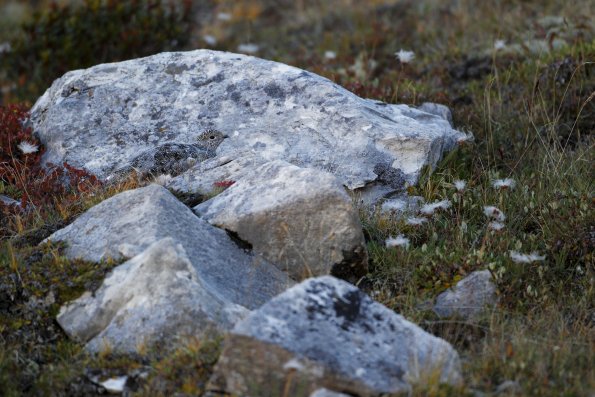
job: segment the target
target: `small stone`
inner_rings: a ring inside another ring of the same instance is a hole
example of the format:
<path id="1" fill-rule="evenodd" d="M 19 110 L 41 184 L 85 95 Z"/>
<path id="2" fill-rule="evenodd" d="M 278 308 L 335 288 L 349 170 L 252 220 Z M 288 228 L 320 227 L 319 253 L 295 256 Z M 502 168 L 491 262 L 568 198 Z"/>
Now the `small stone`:
<path id="1" fill-rule="evenodd" d="M 349 395 L 329 390 L 325 388 L 321 388 L 313 392 L 309 397 L 349 397 Z"/>
<path id="2" fill-rule="evenodd" d="M 433 310 L 439 317 L 448 317 L 457 315 L 466 319 L 471 319 L 475 318 L 483 313 L 486 307 L 495 305 L 497 300 L 496 287 L 492 281 L 491 273 L 487 270 L 473 272 L 459 282 L 453 287 L 444 292 L 437 297 Z"/>
<path id="3" fill-rule="evenodd" d="M 111 378 L 105 381 L 99 382 L 99 386 L 100 385 L 105 388 L 108 393 L 113 394 L 120 394 L 124 392 L 126 383 L 128 379 L 128 376 L 119 376 L 121 377 Z"/>

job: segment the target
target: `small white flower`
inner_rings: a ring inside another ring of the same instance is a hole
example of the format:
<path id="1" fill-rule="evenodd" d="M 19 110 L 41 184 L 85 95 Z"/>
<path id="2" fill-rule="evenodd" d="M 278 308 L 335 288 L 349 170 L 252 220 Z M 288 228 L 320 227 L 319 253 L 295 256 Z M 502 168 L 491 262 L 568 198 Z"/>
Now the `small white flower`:
<path id="1" fill-rule="evenodd" d="M 505 40 L 498 39 L 500 40 L 496 40 L 494 44 L 494 49 L 497 50 L 501 50 L 505 48 L 506 48 L 506 44 Z"/>
<path id="2" fill-rule="evenodd" d="M 252 54 L 258 52 L 260 48 L 257 44 L 249 43 L 244 43 L 246 44 L 242 44 L 238 45 L 237 50 L 239 52 L 247 53 L 248 54 Z"/>
<path id="3" fill-rule="evenodd" d="M 39 149 L 37 145 L 31 143 L 26 141 L 23 141 L 19 143 L 18 148 L 23 154 L 29 154 L 37 152 Z"/>
<path id="4" fill-rule="evenodd" d="M 487 217 L 492 218 L 499 222 L 502 222 L 506 220 L 506 216 L 505 215 L 501 210 L 494 206 L 484 206 L 484 213 Z"/>
<path id="5" fill-rule="evenodd" d="M 218 19 L 222 21 L 230 21 L 232 17 L 233 16 L 229 13 L 221 12 L 219 14 L 218 12 L 217 19 Z"/>
<path id="6" fill-rule="evenodd" d="M 158 176 L 154 179 L 154 183 L 165 187 L 173 178 L 172 177 L 170 174 L 163 174 Z"/>
<path id="7" fill-rule="evenodd" d="M 512 189 L 515 187 L 516 183 L 512 178 L 506 178 L 504 179 L 499 179 L 492 181 L 492 185 L 494 188 L 503 190 L 506 189 Z"/>
<path id="8" fill-rule="evenodd" d="M 516 251 L 510 251 L 510 256 L 512 260 L 516 263 L 524 263 L 526 264 L 538 261 L 542 261 L 546 259 L 545 255 L 540 255 L 536 252 L 532 252 L 531 254 L 523 254 Z"/>
<path id="9" fill-rule="evenodd" d="M 410 63 L 415 57 L 415 53 L 412 51 L 408 51 L 401 49 L 399 51 L 395 53 L 396 58 L 402 63 Z"/>
<path id="10" fill-rule="evenodd" d="M 439 209 L 447 209 L 449 208 L 451 204 L 449 200 L 446 199 L 441 201 L 429 204 L 425 204 L 419 211 L 425 215 L 430 215 L 434 214 L 435 211 Z"/>
<path id="11" fill-rule="evenodd" d="M 409 239 L 402 235 L 398 235 L 397 237 L 390 237 L 386 239 L 385 243 L 388 248 L 392 247 L 401 246 L 408 248 L 410 241 Z"/>
<path id="12" fill-rule="evenodd" d="M 332 60 L 336 58 L 336 52 L 332 51 L 325 51 L 324 56 L 327 59 Z"/>
<path id="13" fill-rule="evenodd" d="M 464 190 L 466 186 L 466 181 L 462 180 L 455 180 L 454 183 L 454 185 L 457 191 L 461 192 L 464 191 Z"/>
<path id="14" fill-rule="evenodd" d="M 0 43 L 0 54 L 7 53 L 11 52 L 12 48 L 10 43 L 8 42 L 3 42 L 5 43 Z"/>
<path id="15" fill-rule="evenodd" d="M 501 231 L 505 226 L 503 223 L 495 221 L 488 223 L 488 229 L 496 231 Z"/>
<path id="16" fill-rule="evenodd" d="M 408 225 L 417 226 L 421 225 L 426 222 L 427 222 L 427 218 L 413 217 L 406 219 L 406 222 Z"/>
<path id="17" fill-rule="evenodd" d="M 215 46 L 217 44 L 217 40 L 215 36 L 206 34 L 208 35 L 206 35 L 203 36 L 203 40 L 209 45 L 211 46 Z"/>

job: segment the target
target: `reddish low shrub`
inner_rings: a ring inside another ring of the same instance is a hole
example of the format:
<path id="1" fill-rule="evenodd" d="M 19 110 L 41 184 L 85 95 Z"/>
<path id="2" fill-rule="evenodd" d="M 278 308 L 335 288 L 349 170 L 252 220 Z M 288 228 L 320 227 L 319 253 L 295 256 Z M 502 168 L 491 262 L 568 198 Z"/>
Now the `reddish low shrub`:
<path id="1" fill-rule="evenodd" d="M 5 193 L 15 199 L 20 200 L 22 209 L 32 205 L 36 207 L 52 206 L 56 204 L 56 200 L 60 200 L 61 206 L 79 199 L 81 194 L 100 185 L 96 177 L 83 170 L 77 169 L 65 163 L 61 167 L 56 165 L 42 166 L 41 161 L 44 149 L 40 143 L 34 136 L 31 129 L 24 126 L 23 121 L 27 119 L 28 114 L 24 106 L 14 105 L 0 106 L 0 182 Z"/>

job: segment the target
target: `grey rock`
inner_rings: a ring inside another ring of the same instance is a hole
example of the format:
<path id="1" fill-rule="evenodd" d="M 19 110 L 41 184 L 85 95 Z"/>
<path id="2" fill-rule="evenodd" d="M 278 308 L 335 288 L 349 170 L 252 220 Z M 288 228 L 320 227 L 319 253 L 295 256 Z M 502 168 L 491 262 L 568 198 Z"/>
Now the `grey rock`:
<path id="1" fill-rule="evenodd" d="M 0 203 L 1 203 L 6 206 L 16 206 L 20 207 L 21 205 L 22 204 L 18 201 L 6 196 L 2 195 L 0 195 Z"/>
<path id="2" fill-rule="evenodd" d="M 135 352 L 141 345 L 154 346 L 157 342 L 162 348 L 179 336 L 194 335 L 214 329 L 229 329 L 249 311 L 242 306 L 228 302 L 205 284 L 188 258 L 183 247 L 170 237 L 153 243 L 147 250 L 114 269 L 98 290 L 92 293 L 88 292 L 76 300 L 61 308 L 57 321 L 70 337 L 86 344 L 88 350 L 96 352 L 107 346 L 117 351 Z"/>
<path id="3" fill-rule="evenodd" d="M 219 156 L 197 164 L 186 172 L 174 178 L 166 184 L 169 189 L 183 193 L 191 193 L 200 196 L 207 196 L 213 194 L 217 189 L 217 184 L 223 182 L 236 182 L 254 170 L 268 161 L 259 155 L 249 151 L 241 153 L 238 153 L 233 156 Z"/>
<path id="4" fill-rule="evenodd" d="M 437 314 L 441 317 L 448 317 L 456 315 L 468 319 L 472 319 L 482 314 L 486 307 L 495 305 L 497 300 L 496 287 L 492 280 L 491 273 L 487 270 L 475 271 L 460 281 L 453 287 L 444 292 L 437 297 L 433 310 Z"/>
<path id="5" fill-rule="evenodd" d="M 506 393 L 506 395 L 513 395 L 522 393 L 522 388 L 518 381 L 507 380 L 498 385 L 498 386 L 495 392 L 496 396 L 501 394 Z"/>
<path id="6" fill-rule="evenodd" d="M 417 108 L 424 112 L 438 116 L 449 122 L 450 125 L 454 127 L 453 116 L 452 118 L 452 113 L 448 107 L 444 105 L 430 102 L 425 102 Z"/>
<path id="7" fill-rule="evenodd" d="M 229 135 L 216 149 L 216 156 L 233 156 L 237 151 L 253 150 L 268 160 L 281 159 L 302 167 L 311 167 L 332 172 L 350 189 L 356 189 L 378 179 L 381 170 L 381 178 L 392 186 L 400 186 L 401 181 L 414 182 L 423 164 L 435 165 L 444 151 L 453 147 L 465 135 L 455 130 L 443 118 L 403 105 L 394 105 L 360 98 L 321 76 L 290 66 L 243 55 L 205 50 L 187 52 L 166 53 L 118 63 L 98 65 L 88 69 L 72 71 L 55 81 L 32 108 L 30 122 L 35 132 L 47 149 L 42 161 L 60 164 L 65 161 L 75 167 L 84 168 L 104 180 L 115 171 L 130 166 L 135 159 L 165 144 L 193 145 L 206 130 L 215 129 Z"/>
<path id="8" fill-rule="evenodd" d="M 304 169 L 280 160 L 275 160 L 257 167 L 219 195 L 195 207 L 195 212 L 212 224 L 233 232 L 241 239 L 251 244 L 255 252 L 260 253 L 268 260 L 297 280 L 319 275 L 332 274 L 355 282 L 367 272 L 367 253 L 361 225 L 351 199 L 339 181 L 332 174 L 314 169 Z"/>
<path id="9" fill-rule="evenodd" d="M 307 280 L 291 288 L 250 314 L 236 325 L 229 335 L 211 381 L 212 385 L 233 394 L 254 396 L 255 384 L 275 378 L 269 373 L 281 374 L 275 379 L 282 379 L 290 374 L 302 388 L 300 393 L 290 394 L 296 396 L 308 396 L 320 387 L 360 396 L 374 396 L 384 393 L 395 393 L 410 390 L 410 382 L 421 381 L 431 374 L 436 375 L 441 382 L 457 384 L 461 381 L 459 356 L 450 344 L 429 334 L 392 311 L 371 299 L 354 286 L 331 276 L 324 276 Z M 272 363 L 271 368 L 255 367 Z"/>
<path id="10" fill-rule="evenodd" d="M 68 242 L 65 255 L 70 258 L 80 258 L 92 261 L 98 261 L 110 258 L 116 259 L 131 258 L 141 253 L 155 242 L 167 237 L 172 237 L 177 243 L 181 244 L 202 280 L 225 299 L 252 309 L 258 307 L 294 283 L 286 275 L 258 255 L 251 255 L 238 247 L 223 230 L 216 228 L 198 217 L 187 207 L 180 202 L 166 189 L 157 185 L 150 185 L 146 187 L 121 193 L 106 200 L 87 211 L 67 227 L 52 234 L 47 240 Z"/>
<path id="11" fill-rule="evenodd" d="M 309 397 L 349 397 L 348 395 L 341 393 L 332 391 L 325 388 L 321 388 L 313 392 Z"/>

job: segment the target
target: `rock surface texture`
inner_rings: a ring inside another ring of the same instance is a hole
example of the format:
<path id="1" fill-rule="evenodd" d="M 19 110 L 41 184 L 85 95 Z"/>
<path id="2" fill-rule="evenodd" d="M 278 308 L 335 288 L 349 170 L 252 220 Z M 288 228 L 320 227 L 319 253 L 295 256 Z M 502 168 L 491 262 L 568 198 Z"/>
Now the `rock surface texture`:
<path id="1" fill-rule="evenodd" d="M 260 253 L 268 260 L 297 280 L 313 276 L 330 274 L 355 281 L 367 273 L 367 254 L 361 225 L 351 199 L 339 181 L 332 174 L 314 169 L 300 168 L 279 159 L 257 167 L 219 195 L 195 207 L 195 212 L 214 225 L 237 233 L 239 238 L 251 244 L 255 252 Z"/>
<path id="2" fill-rule="evenodd" d="M 147 172 L 185 171 L 182 159 L 164 167 L 153 161 L 170 145 L 183 145 L 175 152 L 199 162 L 215 156 L 231 156 L 249 149 L 268 160 L 281 159 L 298 166 L 329 171 L 350 189 L 360 188 L 375 180 L 398 191 L 407 182 L 414 182 L 422 165 L 436 163 L 444 152 L 465 136 L 454 129 L 445 118 L 403 105 L 391 105 L 377 101 L 360 98 L 321 76 L 293 67 L 248 56 L 207 50 L 198 50 L 190 52 L 163 53 L 148 57 L 69 72 L 54 82 L 31 110 L 31 126 L 47 149 L 43 161 L 61 165 L 64 161 L 77 168 L 83 168 L 104 179 L 123 169 L 150 162 Z M 206 148 L 200 145 L 206 131 L 216 130 L 227 136 L 216 148 Z"/>
<path id="3" fill-rule="evenodd" d="M 496 287 L 492 280 L 491 273 L 487 270 L 473 272 L 459 282 L 453 287 L 444 292 L 437 297 L 433 310 L 437 314 L 441 317 L 448 317 L 456 315 L 467 319 L 471 319 L 482 314 L 487 307 L 495 305 L 497 300 Z"/>
<path id="4" fill-rule="evenodd" d="M 375 396 L 380 394 L 407 391 L 411 382 L 422 380 L 431 374 L 436 375 L 440 381 L 455 384 L 461 381 L 459 356 L 449 343 L 429 334 L 382 305 L 375 302 L 354 286 L 330 275 L 307 280 L 283 293 L 249 315 L 235 326 L 227 340 L 211 381 L 211 388 L 243 396 L 259 396 L 262 390 L 267 390 L 268 396 L 282 396 L 289 376 L 292 380 L 289 395 L 306 397 L 320 388 L 361 396 Z"/>
<path id="5" fill-rule="evenodd" d="M 147 250 L 114 269 L 98 290 L 92 293 L 88 292 L 78 299 L 62 308 L 57 320 L 68 335 L 86 344 L 88 350 L 97 352 L 108 346 L 117 351 L 134 352 L 143 346 L 153 346 L 158 344 L 162 347 L 175 342 L 177 336 L 199 335 L 212 329 L 224 330 L 232 328 L 235 323 L 248 313 L 247 309 L 239 305 L 231 303 L 209 290 L 209 286 L 205 284 L 188 258 L 183 247 L 170 237 L 153 243 Z"/>
<path id="6" fill-rule="evenodd" d="M 68 257 L 97 261 L 110 258 L 116 259 L 131 258 L 142 253 L 152 244 L 169 236 L 182 246 L 201 279 L 213 291 L 226 300 L 252 309 L 258 307 L 293 284 L 287 275 L 259 256 L 251 255 L 238 247 L 223 230 L 216 228 L 198 217 L 187 207 L 180 202 L 166 189 L 157 185 L 150 185 L 146 187 L 121 193 L 97 205 L 83 214 L 67 227 L 52 234 L 47 240 L 64 241 L 68 244 L 65 253 Z"/>

